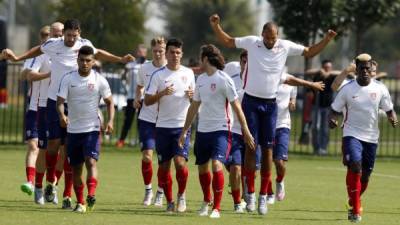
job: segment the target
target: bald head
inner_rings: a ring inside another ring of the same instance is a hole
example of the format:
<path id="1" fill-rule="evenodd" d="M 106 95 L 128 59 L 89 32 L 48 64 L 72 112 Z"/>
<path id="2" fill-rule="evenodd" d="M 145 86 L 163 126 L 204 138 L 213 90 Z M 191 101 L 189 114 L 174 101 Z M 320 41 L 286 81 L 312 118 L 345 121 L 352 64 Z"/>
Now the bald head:
<path id="1" fill-rule="evenodd" d="M 51 24 L 50 29 L 51 37 L 53 38 L 62 37 L 63 33 L 62 35 L 63 28 L 64 30 L 64 25 L 60 22 L 55 22 Z"/>
<path id="2" fill-rule="evenodd" d="M 277 35 L 278 31 L 278 26 L 273 22 L 268 22 L 264 24 L 263 29 L 262 31 L 264 32 L 268 31 L 266 32 L 275 32 Z"/>
<path id="3" fill-rule="evenodd" d="M 262 35 L 264 44 L 267 49 L 272 49 L 276 42 L 278 38 L 278 28 L 276 24 L 272 22 L 267 22 L 263 27 Z"/>

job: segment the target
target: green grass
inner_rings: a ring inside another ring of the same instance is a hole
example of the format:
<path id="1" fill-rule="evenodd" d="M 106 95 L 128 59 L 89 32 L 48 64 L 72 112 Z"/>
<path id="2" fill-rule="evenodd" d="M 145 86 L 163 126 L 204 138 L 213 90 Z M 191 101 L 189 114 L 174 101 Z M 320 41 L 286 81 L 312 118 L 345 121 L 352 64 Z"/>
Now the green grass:
<path id="1" fill-rule="evenodd" d="M 197 217 L 196 211 L 200 205 L 202 198 L 202 193 L 198 181 L 197 173 L 192 154 L 189 162 L 190 172 L 187 193 L 188 212 L 181 215 L 167 215 L 164 210 L 153 206 L 146 208 L 141 205 L 143 194 L 143 187 L 140 170 L 140 155 L 137 149 L 131 148 L 125 148 L 118 150 L 107 147 L 103 148 L 101 158 L 99 162 L 99 185 L 97 191 L 97 204 L 94 212 L 80 215 L 60 209 L 60 205 L 56 206 L 48 204 L 43 207 L 34 204 L 31 197 L 26 196 L 18 188 L 25 178 L 24 165 L 25 146 L 2 145 L 0 149 L 1 158 L 0 183 L 0 224 L 27 224 L 31 225 L 62 224 L 164 224 L 220 224 L 283 224 L 287 225 L 296 224 L 349 224 L 344 206 L 346 195 L 344 183 L 345 172 L 340 159 L 335 157 L 324 158 L 307 156 L 292 155 L 288 164 L 288 173 L 286 179 L 287 198 L 283 202 L 279 202 L 270 207 L 270 212 L 265 217 L 254 214 L 235 215 L 232 211 L 232 201 L 231 196 L 227 194 L 228 188 L 226 184 L 222 206 L 222 218 L 218 220 Z M 398 188 L 400 184 L 400 164 L 398 159 L 378 159 L 369 187 L 363 199 L 364 214 L 362 224 L 399 224 L 400 218 L 400 200 Z M 176 182 L 174 178 L 174 191 L 176 191 Z M 60 183 L 60 194 L 64 185 Z M 152 183 L 156 183 L 155 176 Z"/>

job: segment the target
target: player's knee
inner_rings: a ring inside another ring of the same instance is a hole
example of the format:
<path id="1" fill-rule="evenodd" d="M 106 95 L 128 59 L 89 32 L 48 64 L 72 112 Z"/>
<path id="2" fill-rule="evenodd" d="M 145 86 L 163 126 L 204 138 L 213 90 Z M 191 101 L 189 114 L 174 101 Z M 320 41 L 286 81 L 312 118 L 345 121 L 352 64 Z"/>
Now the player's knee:
<path id="1" fill-rule="evenodd" d="M 351 162 L 349 166 L 349 169 L 354 173 L 361 173 L 361 162 Z"/>
<path id="2" fill-rule="evenodd" d="M 212 168 L 213 172 L 215 172 L 219 171 L 223 169 L 223 167 L 222 163 L 218 160 L 212 160 Z"/>
<path id="3" fill-rule="evenodd" d="M 143 151 L 142 156 L 142 160 L 145 162 L 152 162 L 152 152 L 150 151 Z"/>
<path id="4" fill-rule="evenodd" d="M 230 166 L 230 173 L 235 175 L 237 176 L 241 176 L 241 166 L 239 165 L 234 165 Z"/>

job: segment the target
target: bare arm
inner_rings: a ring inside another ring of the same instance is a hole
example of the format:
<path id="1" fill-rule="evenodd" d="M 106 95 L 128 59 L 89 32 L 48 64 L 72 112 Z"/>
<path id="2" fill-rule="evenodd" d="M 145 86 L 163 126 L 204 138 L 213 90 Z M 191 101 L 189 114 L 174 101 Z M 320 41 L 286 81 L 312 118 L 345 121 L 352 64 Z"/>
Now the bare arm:
<path id="1" fill-rule="evenodd" d="M 135 93 L 134 107 L 138 109 L 139 108 L 141 107 L 140 100 L 142 98 L 144 87 L 140 85 L 137 85 L 137 87 Z"/>
<path id="2" fill-rule="evenodd" d="M 234 38 L 229 35 L 223 31 L 222 27 L 220 25 L 220 19 L 218 15 L 217 14 L 213 14 L 215 15 L 210 16 L 209 20 L 212 28 L 219 42 L 224 46 L 230 48 L 235 48 L 235 42 Z"/>
<path id="3" fill-rule="evenodd" d="M 309 58 L 313 57 L 321 52 L 327 45 L 337 34 L 336 32 L 332 30 L 328 30 L 328 31 L 325 37 L 318 43 L 310 47 L 304 49 L 303 55 L 307 58 Z"/>
<path id="4" fill-rule="evenodd" d="M 237 99 L 232 102 L 231 103 L 232 108 L 235 114 L 236 114 L 242 129 L 242 130 L 244 141 L 252 151 L 256 149 L 256 145 L 253 137 L 247 125 L 247 123 L 246 119 L 242 110 L 240 101 Z"/>
<path id="5" fill-rule="evenodd" d="M 23 79 L 25 79 L 29 81 L 39 81 L 50 77 L 50 72 L 46 73 L 42 73 L 33 71 L 28 69 L 24 69 L 21 74 Z"/>
<path id="6" fill-rule="evenodd" d="M 352 72 L 355 72 L 355 64 L 351 63 L 348 67 L 343 70 L 334 80 L 331 86 L 332 90 L 334 91 L 338 91 L 341 85 L 345 79 L 348 74 Z"/>
<path id="7" fill-rule="evenodd" d="M 4 49 L 2 52 L 2 56 L 5 60 L 6 59 L 13 61 L 13 62 L 20 61 L 30 58 L 34 58 L 44 53 L 40 50 L 40 45 L 39 45 L 32 48 L 26 52 L 19 56 L 16 56 L 12 50 L 8 49 Z"/>
<path id="8" fill-rule="evenodd" d="M 188 110 L 184 126 L 182 132 L 182 133 L 186 134 L 190 127 L 195 117 L 199 110 L 199 108 L 201 104 L 201 102 L 197 101 L 192 101 Z"/>
<path id="9" fill-rule="evenodd" d="M 302 86 L 310 88 L 314 90 L 321 91 L 323 91 L 325 87 L 325 84 L 322 82 L 313 82 L 307 81 L 303 79 L 297 78 L 291 75 L 288 75 L 287 78 L 284 83 L 293 86 Z"/>
<path id="10" fill-rule="evenodd" d="M 386 113 L 389 121 L 393 127 L 396 127 L 398 123 L 397 115 L 395 111 L 393 110 L 391 110 L 387 112 Z"/>
<path id="11" fill-rule="evenodd" d="M 134 60 L 135 59 L 132 55 L 128 54 L 122 57 L 117 56 L 112 54 L 105 50 L 101 49 L 97 49 L 96 58 L 103 61 L 106 61 L 114 63 L 126 63 Z"/>
<path id="12" fill-rule="evenodd" d="M 61 97 L 58 96 L 57 99 L 57 111 L 60 119 L 60 123 L 61 127 L 67 127 L 68 123 L 68 119 L 66 115 L 64 113 L 64 105 L 65 99 Z"/>
<path id="13" fill-rule="evenodd" d="M 105 131 L 107 134 L 111 134 L 113 131 L 113 124 L 115 112 L 115 110 L 112 96 L 103 99 L 106 104 L 107 108 L 108 118 L 108 120 Z"/>
<path id="14" fill-rule="evenodd" d="M 336 128 L 338 125 L 338 120 L 337 118 L 340 114 L 341 116 L 341 113 L 336 111 L 331 108 L 331 109 L 330 113 L 328 117 L 329 121 L 329 127 L 332 129 Z"/>

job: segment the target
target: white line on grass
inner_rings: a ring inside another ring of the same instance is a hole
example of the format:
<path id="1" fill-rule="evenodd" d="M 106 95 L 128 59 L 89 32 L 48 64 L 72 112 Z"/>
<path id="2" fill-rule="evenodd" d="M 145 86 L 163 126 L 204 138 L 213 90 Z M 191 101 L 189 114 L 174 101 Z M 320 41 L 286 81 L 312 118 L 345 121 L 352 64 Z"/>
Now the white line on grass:
<path id="1" fill-rule="evenodd" d="M 373 172 L 373 176 L 385 177 L 389 178 L 398 179 L 400 180 L 400 176 L 385 174 L 377 173 Z M 346 171 L 346 169 L 342 168 L 326 167 L 317 167 L 318 170 L 324 170 L 341 171 Z"/>

